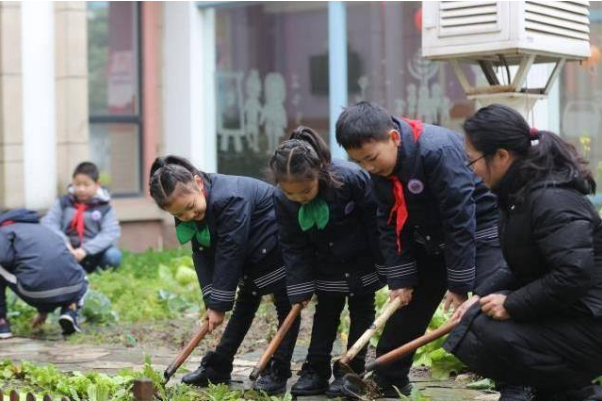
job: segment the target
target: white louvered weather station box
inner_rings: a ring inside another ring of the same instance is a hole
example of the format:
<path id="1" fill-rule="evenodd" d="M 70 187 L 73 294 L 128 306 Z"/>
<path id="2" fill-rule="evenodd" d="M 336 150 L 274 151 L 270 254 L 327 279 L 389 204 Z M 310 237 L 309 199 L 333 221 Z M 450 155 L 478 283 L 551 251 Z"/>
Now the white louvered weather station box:
<path id="1" fill-rule="evenodd" d="M 423 3 L 422 56 L 430 60 L 449 61 L 467 95 L 473 98 L 495 94 L 528 94 L 545 97 L 556 79 L 565 62 L 586 60 L 590 55 L 590 25 L 588 1 L 433 1 Z M 540 88 L 524 88 L 523 84 L 532 65 L 539 63 L 555 63 L 554 67 L 546 84 Z M 473 87 L 466 78 L 459 64 L 476 64 L 480 66 L 489 85 L 484 87 Z M 506 82 L 500 83 L 499 67 L 508 72 Z M 510 66 L 518 67 L 511 78 Z"/>

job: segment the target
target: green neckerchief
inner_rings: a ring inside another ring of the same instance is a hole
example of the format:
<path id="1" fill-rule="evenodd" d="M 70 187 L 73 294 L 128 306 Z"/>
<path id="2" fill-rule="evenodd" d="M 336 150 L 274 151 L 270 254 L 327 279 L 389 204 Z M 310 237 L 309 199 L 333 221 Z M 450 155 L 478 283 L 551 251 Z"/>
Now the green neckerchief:
<path id="1" fill-rule="evenodd" d="M 329 219 L 329 208 L 327 203 L 322 199 L 316 197 L 310 202 L 301 206 L 298 213 L 298 219 L 300 226 L 303 231 L 307 231 L 315 225 L 320 230 L 324 229 L 328 223 Z"/>
<path id="2" fill-rule="evenodd" d="M 176 230 L 176 235 L 178 240 L 180 244 L 184 244 L 192 240 L 193 236 L 203 247 L 209 247 L 211 242 L 210 237 L 210 232 L 206 224 L 200 229 L 195 221 L 190 221 L 186 222 L 181 222 L 177 225 Z"/>

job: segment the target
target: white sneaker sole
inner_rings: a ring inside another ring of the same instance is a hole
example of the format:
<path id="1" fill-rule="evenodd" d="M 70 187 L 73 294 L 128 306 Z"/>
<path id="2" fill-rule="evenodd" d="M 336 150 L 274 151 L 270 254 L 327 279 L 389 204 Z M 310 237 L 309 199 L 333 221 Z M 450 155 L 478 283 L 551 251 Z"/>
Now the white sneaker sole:
<path id="1" fill-rule="evenodd" d="M 71 334 L 77 332 L 81 332 L 81 330 L 77 325 L 74 320 L 70 315 L 66 314 L 65 315 L 61 315 L 59 318 L 59 323 L 61 326 L 63 330 L 63 332 L 67 334 Z"/>
<path id="2" fill-rule="evenodd" d="M 10 333 L 1 333 L 0 335 L 0 339 L 7 339 L 12 338 L 12 333 L 8 332 Z"/>

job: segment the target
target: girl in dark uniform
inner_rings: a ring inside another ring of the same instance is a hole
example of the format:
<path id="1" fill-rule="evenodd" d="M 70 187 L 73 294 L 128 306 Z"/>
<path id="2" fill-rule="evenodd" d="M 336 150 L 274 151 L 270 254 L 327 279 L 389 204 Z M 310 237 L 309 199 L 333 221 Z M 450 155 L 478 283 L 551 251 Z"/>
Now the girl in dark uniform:
<path id="1" fill-rule="evenodd" d="M 355 165 L 344 161 L 331 161 L 331 156 L 327 146 L 317 133 L 307 127 L 299 127 L 292 133 L 291 138 L 280 145 L 270 161 L 270 168 L 279 187 L 274 196 L 281 245 L 287 272 L 287 289 L 291 303 L 307 303 L 313 294 L 317 294 L 317 303 L 308 355 L 297 382 L 290 391 L 296 396 L 321 394 L 325 392 L 330 397 L 339 397 L 342 372 L 334 371 L 335 381 L 329 386 L 331 372 L 331 353 L 345 302 L 349 307 L 351 322 L 348 345 L 352 345 L 370 325 L 374 318 L 374 292 L 382 286 L 374 264 L 379 262 L 378 234 L 375 220 L 376 206 L 368 174 Z M 365 348 L 350 363 L 356 373 L 364 370 Z"/>
<path id="2" fill-rule="evenodd" d="M 561 401 L 602 400 L 602 390 L 591 381 L 602 374 L 602 223 L 600 216 L 585 195 L 596 192 L 591 173 L 573 147 L 553 133 L 532 129 L 518 112 L 506 106 L 491 105 L 480 110 L 465 122 L 467 152 L 476 172 L 498 196 L 501 214 L 500 241 L 509 268 L 500 270 L 486 286 L 478 289 L 475 296 L 462 305 L 456 315 L 463 316 L 461 324 L 449 337 L 445 347 L 467 364 L 470 369 L 501 382 L 531 386 L 536 390 L 536 399 L 542 401 Z M 502 396 L 501 400 L 508 401 L 517 399 Z"/>
<path id="3" fill-rule="evenodd" d="M 193 259 L 207 311 L 210 332 L 223 322 L 225 313 L 235 307 L 216 350 L 205 355 L 198 370 L 183 376 L 183 383 L 206 386 L 210 383 L 229 383 L 231 376 L 233 359 L 252 322 L 261 300 L 262 295 L 273 294 L 279 322 L 282 323 L 291 309 L 285 286 L 285 270 L 278 243 L 277 230 L 273 205 L 273 186 L 252 178 L 204 173 L 198 170 L 186 159 L 175 156 L 155 159 L 150 174 L 150 192 L 157 205 L 174 216 L 176 220 L 176 234 L 180 243 L 192 242 Z M 270 394 L 285 392 L 287 379 L 291 376 L 290 363 L 299 328 L 298 318 L 261 377 L 255 384 L 255 388 Z"/>

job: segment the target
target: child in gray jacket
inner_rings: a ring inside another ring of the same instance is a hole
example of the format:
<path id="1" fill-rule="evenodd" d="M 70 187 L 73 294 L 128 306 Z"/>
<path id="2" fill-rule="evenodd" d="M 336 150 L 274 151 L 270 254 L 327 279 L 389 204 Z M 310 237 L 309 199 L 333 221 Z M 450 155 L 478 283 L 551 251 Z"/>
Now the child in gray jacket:
<path id="1" fill-rule="evenodd" d="M 121 264 L 122 255 L 116 245 L 121 233 L 121 230 L 113 209 L 110 204 L 110 196 L 107 190 L 101 187 L 99 180 L 99 171 L 96 165 L 90 162 L 81 162 L 74 171 L 68 194 L 58 199 L 42 220 L 42 224 L 60 234 L 65 240 L 70 251 L 89 274 L 98 268 L 117 267 Z"/>
<path id="2" fill-rule="evenodd" d="M 5 289 L 9 288 L 23 301 L 37 309 L 38 313 L 33 321 L 33 328 L 43 325 L 48 314 L 60 307 L 59 323 L 65 336 L 81 330 L 78 323 L 78 311 L 82 304 L 88 286 L 85 273 L 79 264 L 72 258 L 60 236 L 40 224 L 36 212 L 24 209 L 18 209 L 0 213 L 0 339 L 8 338 L 12 336 L 8 318 L 8 308 Z"/>

